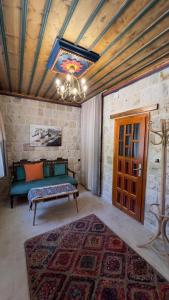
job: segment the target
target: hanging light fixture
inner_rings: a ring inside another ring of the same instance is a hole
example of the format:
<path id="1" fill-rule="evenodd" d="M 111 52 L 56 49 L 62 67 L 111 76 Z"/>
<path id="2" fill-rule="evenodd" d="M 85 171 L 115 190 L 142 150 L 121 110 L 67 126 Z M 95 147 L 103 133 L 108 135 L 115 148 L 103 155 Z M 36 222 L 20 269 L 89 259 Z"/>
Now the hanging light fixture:
<path id="1" fill-rule="evenodd" d="M 56 78 L 56 86 L 58 98 L 65 102 L 82 102 L 86 97 L 87 89 L 86 80 L 82 77 L 85 73 L 94 63 L 98 61 L 100 55 L 94 52 L 88 50 L 63 39 L 58 38 L 54 45 L 47 64 L 47 68 L 56 74 L 56 73 L 60 74 L 64 74 L 65 76 L 64 80 L 61 81 L 59 77 Z"/>
<path id="2" fill-rule="evenodd" d="M 66 74 L 64 82 L 60 82 L 62 81 L 58 78 L 56 78 L 56 83 L 57 93 L 61 98 L 63 101 L 68 102 L 80 102 L 86 98 L 87 87 L 85 78 L 81 78 L 79 81 L 74 75 L 75 71 L 75 67 L 72 65 L 69 69 L 67 74 Z"/>

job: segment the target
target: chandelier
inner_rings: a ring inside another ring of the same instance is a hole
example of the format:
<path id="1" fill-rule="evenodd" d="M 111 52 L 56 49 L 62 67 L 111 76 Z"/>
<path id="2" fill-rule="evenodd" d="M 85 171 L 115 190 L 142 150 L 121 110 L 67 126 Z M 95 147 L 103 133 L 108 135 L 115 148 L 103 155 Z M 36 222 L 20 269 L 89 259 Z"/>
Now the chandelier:
<path id="1" fill-rule="evenodd" d="M 62 100 L 62 102 L 67 102 L 74 103 L 72 102 L 81 103 L 85 99 L 88 87 L 87 87 L 85 78 L 81 78 L 89 69 L 94 63 L 98 61 L 100 55 L 96 53 L 74 44 L 58 37 L 54 45 L 47 64 L 47 69 L 51 71 L 56 74 L 64 74 L 65 77 L 64 80 L 60 80 L 60 76 L 55 79 L 58 99 Z"/>
<path id="2" fill-rule="evenodd" d="M 79 81 L 74 75 L 75 71 L 75 68 L 72 64 L 69 69 L 67 75 L 66 73 L 65 79 L 63 82 L 58 78 L 56 78 L 55 84 L 56 82 L 57 93 L 63 101 L 68 102 L 80 102 L 86 98 L 87 87 L 85 78 L 81 78 Z"/>

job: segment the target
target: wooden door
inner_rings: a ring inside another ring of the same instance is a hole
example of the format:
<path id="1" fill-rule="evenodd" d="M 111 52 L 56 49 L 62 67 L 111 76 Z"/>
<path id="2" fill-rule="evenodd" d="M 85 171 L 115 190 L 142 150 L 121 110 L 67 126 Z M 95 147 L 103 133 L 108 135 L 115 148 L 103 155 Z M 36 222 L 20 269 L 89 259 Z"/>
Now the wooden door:
<path id="1" fill-rule="evenodd" d="M 144 197 L 145 189 L 146 167 L 146 156 L 147 126 L 148 114 L 141 114 L 143 115 L 138 115 L 116 119 L 115 120 L 114 147 L 114 156 L 113 179 L 113 204 L 134 218 L 139 221 L 143 221 L 144 217 Z"/>

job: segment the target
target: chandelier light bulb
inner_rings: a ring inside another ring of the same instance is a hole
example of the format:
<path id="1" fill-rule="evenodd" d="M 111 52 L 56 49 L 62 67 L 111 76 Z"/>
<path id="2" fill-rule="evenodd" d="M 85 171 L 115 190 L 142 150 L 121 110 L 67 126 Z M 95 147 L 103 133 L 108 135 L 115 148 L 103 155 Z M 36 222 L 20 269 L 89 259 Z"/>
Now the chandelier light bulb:
<path id="1" fill-rule="evenodd" d="M 86 82 L 86 79 L 84 78 L 81 79 L 81 83 L 83 86 Z"/>
<path id="2" fill-rule="evenodd" d="M 63 85 L 61 85 L 61 92 L 63 93 L 65 89 Z"/>
<path id="3" fill-rule="evenodd" d="M 55 80 L 57 86 L 59 87 L 61 83 L 60 79 L 58 78 L 56 78 L 56 82 Z"/>
<path id="4" fill-rule="evenodd" d="M 88 89 L 88 87 L 86 83 L 86 79 L 85 78 L 81 78 L 80 80 L 74 76 L 75 68 L 73 67 L 71 67 L 65 75 L 65 77 L 63 81 L 58 78 L 55 79 L 56 89 L 57 89 L 57 93 L 61 98 L 62 100 L 66 102 L 70 100 L 70 102 L 77 102 L 77 103 L 86 98 L 86 94 Z"/>
<path id="5" fill-rule="evenodd" d="M 77 93 L 77 89 L 75 88 L 73 88 L 73 94 L 76 95 Z"/>
<path id="6" fill-rule="evenodd" d="M 84 85 L 83 87 L 83 91 L 86 92 L 87 90 L 87 85 Z"/>
<path id="7" fill-rule="evenodd" d="M 67 81 L 70 81 L 71 79 L 71 75 L 68 73 L 66 76 Z"/>

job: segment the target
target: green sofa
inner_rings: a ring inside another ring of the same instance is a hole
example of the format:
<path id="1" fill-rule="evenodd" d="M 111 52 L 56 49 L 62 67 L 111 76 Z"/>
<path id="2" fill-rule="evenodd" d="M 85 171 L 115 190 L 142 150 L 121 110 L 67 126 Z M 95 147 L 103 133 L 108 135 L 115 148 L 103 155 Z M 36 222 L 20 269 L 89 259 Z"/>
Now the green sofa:
<path id="1" fill-rule="evenodd" d="M 31 182 L 27 182 L 25 181 L 25 177 L 24 164 L 27 163 L 38 163 L 36 162 L 38 161 L 31 162 L 26 160 L 22 160 L 18 162 L 14 162 L 12 168 L 11 172 L 12 176 L 12 181 L 10 191 L 11 204 L 11 208 L 13 208 L 14 198 L 19 196 L 23 196 L 27 195 L 30 189 L 33 188 L 46 186 L 65 183 L 71 183 L 71 184 L 76 186 L 77 188 L 78 183 L 76 179 L 75 178 L 75 172 L 69 169 L 68 166 L 68 160 L 66 159 L 59 158 L 56 160 L 48 160 L 42 159 L 38 162 L 43 162 L 44 179 L 32 181 Z M 72 173 L 73 176 L 69 176 L 69 173 Z"/>

